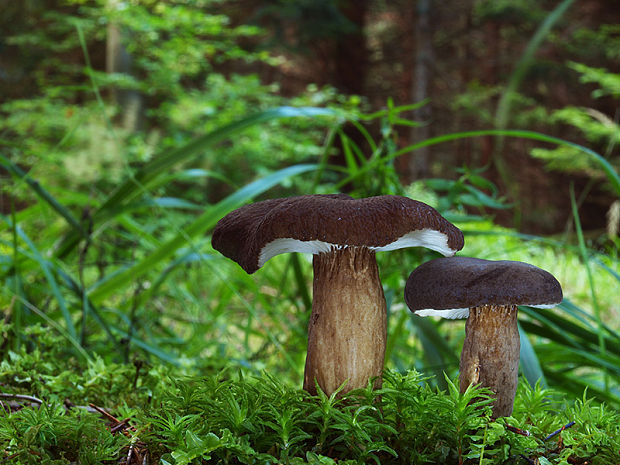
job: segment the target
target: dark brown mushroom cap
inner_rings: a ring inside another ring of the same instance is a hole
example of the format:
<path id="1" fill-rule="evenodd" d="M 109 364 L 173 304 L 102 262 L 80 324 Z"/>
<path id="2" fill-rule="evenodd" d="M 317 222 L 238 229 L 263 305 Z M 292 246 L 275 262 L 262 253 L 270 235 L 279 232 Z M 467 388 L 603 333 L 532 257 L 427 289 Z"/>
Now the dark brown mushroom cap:
<path id="1" fill-rule="evenodd" d="M 431 260 L 421 265 L 410 274 L 405 287 L 405 299 L 409 308 L 413 311 L 430 309 L 437 310 L 462 309 L 485 305 L 522 305 L 543 306 L 559 304 L 563 297 L 560 283 L 548 272 L 532 265 L 516 261 L 494 261 L 465 257 L 451 257 Z"/>
<path id="2" fill-rule="evenodd" d="M 212 239 L 213 247 L 236 262 L 248 273 L 253 273 L 270 257 L 279 253 L 294 251 L 317 253 L 329 251 L 332 247 L 367 247 L 377 250 L 388 250 L 415 245 L 424 245 L 449 256 L 462 248 L 464 242 L 462 232 L 446 220 L 433 208 L 423 203 L 405 197 L 388 195 L 361 199 L 355 199 L 343 194 L 331 195 L 311 195 L 263 201 L 241 207 L 222 218 L 215 227 Z M 418 234 L 420 244 L 412 244 L 408 234 Z"/>

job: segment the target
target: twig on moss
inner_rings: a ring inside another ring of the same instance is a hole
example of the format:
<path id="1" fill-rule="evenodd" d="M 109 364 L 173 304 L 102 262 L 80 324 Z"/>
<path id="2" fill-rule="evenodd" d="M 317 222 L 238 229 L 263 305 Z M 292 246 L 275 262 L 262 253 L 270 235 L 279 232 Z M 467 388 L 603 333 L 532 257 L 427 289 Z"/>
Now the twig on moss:
<path id="1" fill-rule="evenodd" d="M 115 433 L 123 430 L 129 426 L 129 418 L 126 418 L 114 426 L 110 428 L 110 432 L 114 434 Z"/>
<path id="2" fill-rule="evenodd" d="M 508 424 L 505 424 L 506 429 L 517 434 L 527 437 L 528 437 L 532 434 L 529 431 L 519 428 L 513 426 Z"/>
<path id="3" fill-rule="evenodd" d="M 11 463 L 9 462 L 20 455 L 20 452 L 16 452 L 8 456 L 1 460 L 4 463 Z"/>
<path id="4" fill-rule="evenodd" d="M 98 412 L 111 422 L 110 426 L 110 432 L 113 434 L 120 433 L 128 437 L 132 436 L 126 429 L 128 428 L 133 431 L 137 430 L 129 423 L 129 418 L 119 420 L 104 409 L 91 403 L 89 406 L 93 409 Z M 140 441 L 135 441 L 130 444 L 124 464 L 127 465 L 134 463 L 139 465 L 148 463 L 148 449 L 146 449 L 146 445 Z"/>
<path id="5" fill-rule="evenodd" d="M 9 399 L 25 401 L 35 403 L 41 405 L 43 404 L 43 401 L 35 397 L 27 395 L 18 394 L 4 393 L 0 393 L 0 398 L 4 398 Z"/>
<path id="6" fill-rule="evenodd" d="M 120 423 L 120 420 L 119 420 L 109 413 L 104 409 L 95 405 L 96 404 L 90 403 L 89 402 L 89 406 L 94 409 L 109 420 L 116 424 Z"/>
<path id="7" fill-rule="evenodd" d="M 559 429 L 548 435 L 544 440 L 546 441 L 552 438 L 560 433 L 566 429 L 567 429 L 571 427 L 577 422 L 573 421 L 572 421 L 567 424 L 563 426 Z"/>

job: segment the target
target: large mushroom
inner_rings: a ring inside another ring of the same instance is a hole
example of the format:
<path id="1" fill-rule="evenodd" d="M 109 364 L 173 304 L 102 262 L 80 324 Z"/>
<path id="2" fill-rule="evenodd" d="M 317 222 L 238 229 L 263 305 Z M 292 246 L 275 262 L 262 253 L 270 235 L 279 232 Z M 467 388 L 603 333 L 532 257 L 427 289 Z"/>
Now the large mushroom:
<path id="1" fill-rule="evenodd" d="M 411 311 L 421 316 L 437 315 L 446 318 L 466 318 L 466 334 L 461 356 L 459 371 L 460 391 L 464 392 L 470 384 L 480 384 L 491 389 L 495 394 L 492 417 L 507 416 L 512 413 L 518 378 L 520 343 L 517 322 L 517 305 L 525 305 L 541 308 L 551 308 L 562 301 L 562 290 L 558 281 L 548 272 L 530 264 L 514 261 L 493 261 L 466 257 L 437 258 L 422 264 L 411 273 L 405 286 L 405 299 Z"/>
<path id="2" fill-rule="evenodd" d="M 314 254 L 313 304 L 308 330 L 308 347 L 304 376 L 304 389 L 316 395 L 315 380 L 324 392 L 330 394 L 346 381 L 344 392 L 366 386 L 370 378 L 377 377 L 379 385 L 383 367 L 386 342 L 386 305 L 375 258 L 375 252 L 414 246 L 423 246 L 448 256 L 463 248 L 463 236 L 460 230 L 447 221 L 433 208 L 423 203 L 404 197 L 388 195 L 357 200 L 342 194 L 331 195 L 312 195 L 268 200 L 244 206 L 222 218 L 214 230 L 212 241 L 213 247 L 236 262 L 249 274 L 256 271 L 275 255 L 287 252 L 302 252 Z"/>

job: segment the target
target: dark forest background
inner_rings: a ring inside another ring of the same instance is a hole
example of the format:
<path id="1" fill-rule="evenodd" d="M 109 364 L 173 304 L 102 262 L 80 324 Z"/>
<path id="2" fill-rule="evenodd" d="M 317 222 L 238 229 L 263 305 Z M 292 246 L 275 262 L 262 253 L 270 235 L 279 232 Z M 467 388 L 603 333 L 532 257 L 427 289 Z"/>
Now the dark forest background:
<path id="1" fill-rule="evenodd" d="M 159 131 L 171 138 L 170 125 L 176 124 L 172 112 L 181 111 L 193 94 L 218 85 L 233 89 L 254 75 L 255 95 L 245 86 L 246 97 L 255 99 L 255 109 L 266 105 L 259 93 L 268 92 L 272 98 L 292 98 L 308 92 L 334 92 L 333 96 L 359 96 L 358 107 L 374 112 L 391 100 L 397 104 L 429 102 L 406 116 L 422 123 L 418 128 L 400 128 L 395 136 L 399 147 L 450 132 L 495 128 L 534 130 L 589 146 L 612 160 L 617 160 L 618 120 L 619 11 L 613 1 L 499 1 L 419 2 L 345 1 L 166 2 L 162 1 L 124 2 L 32 1 L 3 3 L 0 67 L 0 90 L 5 118 L 2 129 L 4 143 L 34 136 L 14 114 L 28 111 L 34 121 L 49 111 L 62 110 L 69 119 L 72 107 L 94 98 L 88 87 L 91 78 L 97 77 L 105 103 L 119 102 L 113 121 L 147 136 Z M 498 221 L 528 233 L 551 234 L 563 231 L 569 218 L 569 178 L 582 194 L 582 221 L 587 229 L 604 229 L 612 198 L 590 167 L 572 158 L 570 151 L 532 151 L 539 143 L 486 136 L 421 149 L 396 160 L 398 173 L 404 182 L 448 173 L 453 166 L 489 167 L 483 174 L 497 185 L 508 201 L 517 205 L 517 212 L 497 212 Z M 201 97 L 196 103 L 217 112 L 233 95 Z M 190 130 L 200 127 L 194 107 L 179 129 Z M 85 73 L 84 49 L 85 44 L 92 69 Z M 85 43 L 80 45 L 74 24 L 80 24 Z M 362 143 L 359 132 L 353 138 Z"/>

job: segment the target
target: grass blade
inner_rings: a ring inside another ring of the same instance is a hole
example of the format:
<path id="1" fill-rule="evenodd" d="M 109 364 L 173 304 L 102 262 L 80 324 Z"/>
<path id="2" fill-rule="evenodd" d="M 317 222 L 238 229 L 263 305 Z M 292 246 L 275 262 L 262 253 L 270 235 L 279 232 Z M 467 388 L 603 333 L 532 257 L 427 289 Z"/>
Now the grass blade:
<path id="1" fill-rule="evenodd" d="M 528 307 L 520 307 L 520 311 L 539 323 L 535 324 L 531 321 L 521 320 L 520 323 L 526 331 L 549 339 L 563 346 L 581 349 L 589 347 L 591 351 L 599 352 L 599 337 L 596 331 L 591 331 L 571 321 L 560 315 L 555 314 L 552 310 L 544 309 L 532 309 Z M 620 340 L 610 340 L 606 341 L 606 350 L 616 355 L 620 356 Z"/>
<path id="2" fill-rule="evenodd" d="M 520 325 L 518 325 L 520 340 L 520 366 L 521 370 L 531 387 L 535 387 L 537 382 L 540 382 L 542 387 L 547 387 L 545 376 L 543 372 L 537 355 L 530 341 Z"/>
<path id="3" fill-rule="evenodd" d="M 46 322 L 50 327 L 55 329 L 60 334 L 64 337 L 76 348 L 77 352 L 87 360 L 93 360 L 90 356 L 79 343 L 76 338 L 67 332 L 64 328 L 38 308 L 20 295 L 15 295 L 16 299 L 20 301 L 22 305 L 23 305 Z"/>
<path id="4" fill-rule="evenodd" d="M 602 321 L 600 313 L 600 308 L 598 304 L 592 272 L 590 265 L 589 255 L 586 246 L 578 210 L 576 198 L 575 197 L 574 186 L 571 182 L 570 190 L 571 207 L 578 241 L 579 251 L 586 270 L 592 305 L 593 306 L 594 314 L 600 330 L 602 325 Z M 603 354 L 605 351 L 605 340 L 602 331 L 598 331 L 599 337 L 599 345 Z"/>
<path id="5" fill-rule="evenodd" d="M 162 244 L 154 250 L 143 260 L 124 270 L 119 272 L 109 279 L 94 286 L 89 293 L 90 299 L 96 304 L 109 295 L 122 289 L 129 283 L 151 270 L 161 262 L 171 257 L 181 247 L 190 242 L 193 237 L 206 232 L 216 224 L 219 219 L 232 210 L 288 178 L 303 173 L 317 169 L 315 164 L 304 164 L 296 165 L 280 170 L 247 185 L 209 208 L 186 228 L 176 234 L 174 238 Z"/>
<path id="6" fill-rule="evenodd" d="M 141 339 L 137 338 L 135 334 L 131 334 L 118 328 L 114 326 L 111 326 L 112 331 L 122 338 L 131 340 L 131 344 L 135 345 L 139 347 L 145 351 L 159 358 L 176 366 L 180 366 L 182 364 L 177 357 L 168 353 L 152 344 L 148 343 Z"/>
<path id="7" fill-rule="evenodd" d="M 64 318 L 67 330 L 69 334 L 72 338 L 77 339 L 77 332 L 72 319 L 69 309 L 56 281 L 52 268 L 49 263 L 42 255 L 34 243 L 18 225 L 13 225 L 11 221 L 5 218 L 11 228 L 15 230 L 20 239 L 26 243 L 31 251 L 33 259 L 37 262 L 47 281 L 51 292 L 55 298 Z"/>
<path id="8" fill-rule="evenodd" d="M 423 347 L 424 354 L 427 364 L 426 371 L 432 371 L 440 389 L 445 389 L 446 386 L 444 373 L 448 366 L 458 366 L 459 359 L 452 349 L 447 343 L 443 335 L 438 331 L 436 323 L 427 318 L 417 316 L 412 314 L 411 319 L 412 323 L 417 329 L 417 333 Z"/>
<path id="9" fill-rule="evenodd" d="M 602 156 L 596 152 L 586 147 L 561 139 L 538 132 L 523 130 L 493 130 L 468 131 L 448 134 L 427 139 L 418 143 L 407 146 L 392 153 L 389 156 L 377 161 L 383 163 L 423 147 L 430 146 L 461 139 L 485 136 L 497 136 L 521 138 L 535 140 L 552 144 L 571 147 L 581 152 L 590 157 L 605 173 L 609 182 L 616 193 L 620 197 L 620 176 L 612 165 Z M 365 175 L 369 172 L 376 168 L 375 163 L 368 163 L 359 169 L 355 175 L 348 176 L 337 184 L 337 188 L 352 182 L 354 177 Z"/>
<path id="10" fill-rule="evenodd" d="M 292 265 L 294 278 L 297 289 L 298 295 L 300 296 L 306 310 L 310 310 L 312 307 L 312 299 L 308 290 L 308 283 L 306 278 L 301 267 L 299 254 L 291 254 L 289 262 Z"/>
<path id="11" fill-rule="evenodd" d="M 55 211 L 69 223 L 75 233 L 79 236 L 85 237 L 85 234 L 79 221 L 73 216 L 71 212 L 56 200 L 48 191 L 44 189 L 38 181 L 32 178 L 18 166 L 14 164 L 0 153 L 0 166 L 4 167 L 11 175 L 26 182 L 36 195 L 50 206 Z"/>

